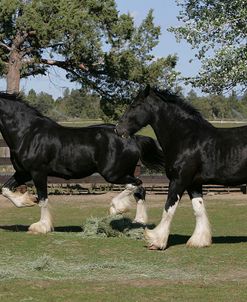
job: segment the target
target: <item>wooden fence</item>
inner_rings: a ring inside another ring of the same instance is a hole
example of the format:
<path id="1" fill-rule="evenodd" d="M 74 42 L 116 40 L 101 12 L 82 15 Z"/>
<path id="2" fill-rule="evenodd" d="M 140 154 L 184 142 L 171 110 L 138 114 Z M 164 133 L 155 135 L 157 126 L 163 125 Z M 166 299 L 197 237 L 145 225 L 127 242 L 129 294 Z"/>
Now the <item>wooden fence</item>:
<path id="1" fill-rule="evenodd" d="M 48 177 L 49 194 L 72 194 L 95 193 L 103 192 L 111 190 L 114 191 L 118 191 L 123 190 L 124 186 L 122 185 L 115 185 L 107 183 L 99 174 L 94 174 L 90 176 L 82 179 L 75 179 L 65 180 L 61 178 L 53 177 Z M 163 193 L 167 195 L 169 182 L 166 176 L 162 175 L 143 175 L 141 170 L 141 166 L 139 163 L 136 168 L 135 175 L 141 178 L 143 182 L 145 189 L 150 192 L 157 194 Z M 9 156 L 9 150 L 4 140 L 0 138 L 0 185 L 4 184 L 9 178 L 13 173 L 13 168 Z M 213 193 L 220 193 L 241 192 L 246 194 L 246 185 L 244 185 L 233 187 L 229 187 L 218 185 L 207 185 L 203 187 L 204 194 Z"/>

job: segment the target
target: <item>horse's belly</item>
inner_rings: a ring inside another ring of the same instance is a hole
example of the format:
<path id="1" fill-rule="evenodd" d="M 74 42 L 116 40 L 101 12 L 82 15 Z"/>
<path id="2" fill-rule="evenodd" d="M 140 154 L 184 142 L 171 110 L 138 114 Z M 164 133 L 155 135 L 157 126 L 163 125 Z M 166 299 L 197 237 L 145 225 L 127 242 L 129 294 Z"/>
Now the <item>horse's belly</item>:
<path id="1" fill-rule="evenodd" d="M 51 174 L 56 174 L 56 175 L 66 179 L 77 178 L 81 178 L 89 176 L 95 172 L 96 172 L 96 168 L 94 164 L 89 160 L 82 161 L 73 161 L 56 163 L 51 166 Z"/>
<path id="2" fill-rule="evenodd" d="M 200 178 L 202 183 L 209 184 L 233 185 L 239 185 L 247 182 L 247 166 L 243 167 L 241 166 L 237 167 L 227 166 L 223 166 L 221 167 L 214 170 L 215 169 L 213 169 L 209 171 L 205 171 L 201 174 Z"/>

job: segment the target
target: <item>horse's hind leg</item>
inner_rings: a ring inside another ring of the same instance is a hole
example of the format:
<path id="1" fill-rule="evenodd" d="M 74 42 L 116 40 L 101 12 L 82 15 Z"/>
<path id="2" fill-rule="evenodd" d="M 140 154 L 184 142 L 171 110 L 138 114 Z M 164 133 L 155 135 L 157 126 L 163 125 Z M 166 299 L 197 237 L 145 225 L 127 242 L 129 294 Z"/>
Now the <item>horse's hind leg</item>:
<path id="1" fill-rule="evenodd" d="M 210 224 L 207 215 L 202 196 L 202 188 L 199 190 L 188 190 L 189 195 L 191 199 L 195 217 L 196 217 L 196 225 L 193 234 L 187 243 L 187 246 L 194 247 L 205 247 L 210 246 L 212 242 L 212 238 Z"/>
<path id="2" fill-rule="evenodd" d="M 18 186 L 24 185 L 27 181 L 31 180 L 31 178 L 28 174 L 16 172 L 3 186 L 2 189 L 2 195 L 9 199 L 16 207 L 28 207 L 33 206 L 37 204 L 37 198 L 33 195 L 29 194 L 26 189 L 26 187 L 20 187 Z"/>
<path id="3" fill-rule="evenodd" d="M 32 224 L 29 228 L 29 233 L 38 234 L 45 234 L 49 232 L 53 231 L 53 227 L 52 218 L 48 203 L 47 184 L 47 176 L 37 173 L 33 173 L 33 178 L 34 184 L 37 190 L 38 198 L 38 205 L 40 206 L 41 210 L 41 216 L 39 221 L 35 223 Z"/>

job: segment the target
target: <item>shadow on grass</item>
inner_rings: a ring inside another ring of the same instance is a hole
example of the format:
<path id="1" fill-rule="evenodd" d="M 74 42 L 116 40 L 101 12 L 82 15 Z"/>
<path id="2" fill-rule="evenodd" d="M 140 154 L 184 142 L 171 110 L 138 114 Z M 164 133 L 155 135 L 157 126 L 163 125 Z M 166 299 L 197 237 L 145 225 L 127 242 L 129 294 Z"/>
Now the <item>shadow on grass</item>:
<path id="1" fill-rule="evenodd" d="M 17 232 L 27 232 L 29 227 L 29 225 L 7 225 L 1 226 L 0 224 L 0 229 L 8 231 Z M 57 226 L 59 227 L 55 227 L 54 230 L 56 232 L 82 232 L 82 227 L 78 226 Z"/>
<path id="2" fill-rule="evenodd" d="M 247 236 L 215 236 L 212 238 L 213 244 L 235 244 L 245 242 L 247 242 Z M 190 237 L 191 236 L 175 234 L 171 234 L 169 237 L 168 243 L 168 247 L 171 246 L 177 245 L 186 244 Z"/>
<path id="3" fill-rule="evenodd" d="M 145 229 L 146 227 L 150 229 L 153 229 L 155 226 L 155 224 L 144 224 L 136 222 L 131 222 L 133 221 L 129 218 L 124 218 L 126 217 L 119 219 L 115 219 L 111 220 L 109 224 L 112 229 L 120 232 L 124 232 L 127 228 L 128 230 L 141 229 Z"/>
<path id="4" fill-rule="evenodd" d="M 154 224 L 146 225 L 131 222 L 131 220 L 127 218 L 123 218 L 120 222 L 114 220 L 110 223 L 112 228 L 121 232 L 125 230 L 127 226 L 129 230 L 130 229 L 143 229 L 147 226 L 150 230 L 156 226 Z M 234 244 L 247 242 L 247 236 L 214 236 L 212 239 L 214 244 Z M 185 244 L 189 240 L 190 236 L 186 235 L 174 234 L 170 234 L 168 242 L 168 247 L 172 246 Z M 27 232 L 29 225 L 0 225 L 0 230 L 4 230 L 14 232 Z M 80 226 L 59 226 L 54 228 L 54 231 L 64 233 L 68 232 L 77 233 L 83 232 L 83 228 Z"/>

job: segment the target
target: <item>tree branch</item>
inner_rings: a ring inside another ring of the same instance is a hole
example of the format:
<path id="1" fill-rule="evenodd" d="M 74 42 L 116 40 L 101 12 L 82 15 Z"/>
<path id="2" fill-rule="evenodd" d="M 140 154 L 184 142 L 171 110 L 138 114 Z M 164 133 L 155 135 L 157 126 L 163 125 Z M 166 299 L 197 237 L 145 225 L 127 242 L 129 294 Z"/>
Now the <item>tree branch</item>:
<path id="1" fill-rule="evenodd" d="M 11 47 L 10 47 L 4 43 L 2 42 L 0 42 L 0 47 L 8 51 L 11 51 Z"/>
<path id="2" fill-rule="evenodd" d="M 22 44 L 24 43 L 27 38 L 27 37 L 31 36 L 29 37 L 34 37 L 36 35 L 36 31 L 28 31 L 20 32 L 22 31 L 17 31 L 15 38 L 13 39 L 13 43 L 16 48 L 19 49 Z"/>
<path id="3" fill-rule="evenodd" d="M 40 62 L 41 63 L 46 65 L 55 66 L 66 69 L 71 68 L 72 65 L 70 61 L 69 60 L 67 61 L 62 61 L 47 59 L 41 59 Z M 82 63 L 79 63 L 77 67 L 82 70 L 84 71 L 88 71 L 88 67 Z"/>

